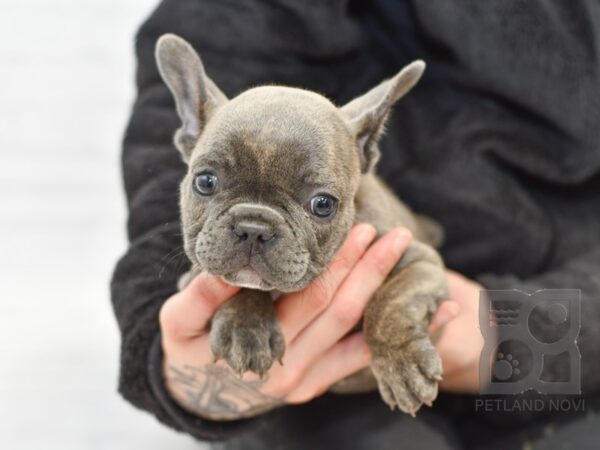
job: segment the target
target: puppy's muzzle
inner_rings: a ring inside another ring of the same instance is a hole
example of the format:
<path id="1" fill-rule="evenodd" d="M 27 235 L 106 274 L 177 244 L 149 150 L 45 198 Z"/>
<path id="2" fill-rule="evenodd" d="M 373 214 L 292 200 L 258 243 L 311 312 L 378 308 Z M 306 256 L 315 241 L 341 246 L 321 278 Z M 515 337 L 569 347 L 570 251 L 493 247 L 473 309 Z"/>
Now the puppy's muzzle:
<path id="1" fill-rule="evenodd" d="M 278 239 L 278 230 L 285 222 L 282 216 L 274 209 L 266 205 L 245 203 L 241 203 L 232 207 L 229 212 L 231 219 L 231 237 L 242 252 L 251 254 L 258 253 L 263 253 L 270 247 L 274 246 Z"/>

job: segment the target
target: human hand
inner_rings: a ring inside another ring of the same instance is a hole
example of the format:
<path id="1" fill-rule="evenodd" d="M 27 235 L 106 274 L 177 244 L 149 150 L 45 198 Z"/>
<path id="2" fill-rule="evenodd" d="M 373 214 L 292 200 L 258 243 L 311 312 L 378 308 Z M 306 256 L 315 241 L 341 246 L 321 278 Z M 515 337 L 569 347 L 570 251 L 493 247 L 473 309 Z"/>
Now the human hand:
<path id="1" fill-rule="evenodd" d="M 479 297 L 482 286 L 454 271 L 446 270 L 450 294 L 450 298 L 441 305 L 430 326 L 430 333 L 438 333 L 436 348 L 442 360 L 443 372 L 443 379 L 439 385 L 441 390 L 452 392 L 469 393 L 477 393 L 479 389 L 479 358 L 484 344 L 479 325 Z M 439 326 L 439 321 L 447 323 L 444 327 Z"/>
<path id="2" fill-rule="evenodd" d="M 185 289 L 171 297 L 164 305 L 160 314 L 166 386 L 172 396 L 183 408 L 200 416 L 216 420 L 231 420 L 255 415 L 286 403 L 304 403 L 322 394 L 334 383 L 369 365 L 371 356 L 361 331 L 348 334 L 358 322 L 368 301 L 400 258 L 411 240 L 410 233 L 404 229 L 394 229 L 368 248 L 377 233 L 371 225 L 358 225 L 350 233 L 346 241 L 321 276 L 302 291 L 285 295 L 276 302 L 276 315 L 286 342 L 286 350 L 282 365 L 274 364 L 263 379 L 251 373 L 245 373 L 241 379 L 221 361 L 214 363 L 208 340 L 210 319 L 217 309 L 237 292 L 238 288 L 227 285 L 217 278 L 204 273 L 195 278 Z M 438 328 L 453 316 L 444 314 L 439 320 L 434 320 L 433 329 Z"/>

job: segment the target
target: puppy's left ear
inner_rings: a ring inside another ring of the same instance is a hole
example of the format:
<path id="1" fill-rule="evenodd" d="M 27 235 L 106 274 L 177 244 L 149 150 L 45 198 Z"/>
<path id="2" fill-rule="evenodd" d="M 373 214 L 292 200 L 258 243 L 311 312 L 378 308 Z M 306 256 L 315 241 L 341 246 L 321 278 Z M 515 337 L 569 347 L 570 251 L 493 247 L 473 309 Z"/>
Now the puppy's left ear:
<path id="1" fill-rule="evenodd" d="M 177 111 L 182 123 L 181 127 L 177 130 L 174 140 L 176 146 L 182 154 L 184 161 L 188 161 L 193 150 L 201 134 L 209 119 L 221 105 L 227 102 L 227 98 L 210 78 L 206 74 L 200 58 L 194 49 L 188 42 L 173 34 L 164 34 L 158 41 L 156 47 L 156 58 L 160 74 L 174 96 Z"/>
<path id="2" fill-rule="evenodd" d="M 361 171 L 365 173 L 372 170 L 379 158 L 378 141 L 384 130 L 384 125 L 394 103 L 407 93 L 419 80 L 425 68 L 425 62 L 417 60 L 404 68 L 394 77 L 383 82 L 365 94 L 353 100 L 344 106 L 340 110 L 347 120 L 351 130 L 354 134 L 360 151 Z"/>

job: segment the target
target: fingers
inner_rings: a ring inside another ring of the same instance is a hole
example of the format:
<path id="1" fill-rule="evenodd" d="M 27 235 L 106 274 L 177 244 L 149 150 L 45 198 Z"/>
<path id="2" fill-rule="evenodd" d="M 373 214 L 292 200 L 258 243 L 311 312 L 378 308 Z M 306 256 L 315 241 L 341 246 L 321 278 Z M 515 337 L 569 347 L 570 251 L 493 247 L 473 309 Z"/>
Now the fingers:
<path id="1" fill-rule="evenodd" d="M 338 381 L 355 373 L 360 370 L 369 366 L 371 361 L 371 355 L 362 332 L 357 332 L 347 337 L 340 341 L 317 360 L 304 375 L 301 381 L 286 398 L 287 403 L 304 403 L 325 392 L 330 386 Z"/>
<path id="2" fill-rule="evenodd" d="M 445 373 L 442 381 L 440 381 L 439 386 L 440 390 L 449 392 L 460 393 L 477 394 L 480 390 L 479 365 L 474 363 L 472 366 L 467 367 L 463 370 L 459 370 L 448 374 Z"/>
<path id="3" fill-rule="evenodd" d="M 318 317 L 298 336 L 289 350 L 290 355 L 289 360 L 301 364 L 310 364 L 310 357 L 316 358 L 332 346 L 355 326 L 362 316 L 364 308 L 372 296 L 382 284 L 409 244 L 411 237 L 409 230 L 398 228 L 391 231 L 376 242 L 366 253 L 343 282 L 328 308 Z"/>
<path id="4" fill-rule="evenodd" d="M 177 340 L 187 340 L 198 336 L 204 333 L 209 321 L 219 307 L 240 289 L 237 287 L 228 285 L 218 278 L 203 272 L 196 277 L 181 291 L 169 298 L 161 308 L 159 319 L 163 336 Z"/>
<path id="5" fill-rule="evenodd" d="M 290 342 L 317 316 L 326 308 L 339 286 L 364 253 L 377 234 L 374 227 L 368 224 L 361 224 L 354 227 L 349 234 L 346 240 L 334 257 L 327 270 L 305 289 L 296 293 L 287 294 L 278 301 L 276 307 L 276 313 L 286 342 Z"/>
<path id="6" fill-rule="evenodd" d="M 460 305 L 453 301 L 444 301 L 440 306 L 434 315 L 428 329 L 428 333 L 431 335 L 437 332 L 447 323 L 457 317 L 460 312 Z"/>

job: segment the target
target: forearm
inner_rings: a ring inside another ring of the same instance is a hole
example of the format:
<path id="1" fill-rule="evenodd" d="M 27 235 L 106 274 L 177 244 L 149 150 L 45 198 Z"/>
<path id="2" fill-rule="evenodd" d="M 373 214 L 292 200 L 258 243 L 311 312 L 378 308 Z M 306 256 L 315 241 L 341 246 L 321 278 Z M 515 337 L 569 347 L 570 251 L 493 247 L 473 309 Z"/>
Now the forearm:
<path id="1" fill-rule="evenodd" d="M 217 421 L 227 421 L 251 418 L 285 404 L 285 399 L 265 394 L 260 390 L 270 378 L 268 374 L 259 379 L 243 379 L 228 367 L 216 364 L 202 365 L 180 365 L 165 363 L 163 369 L 171 396 L 187 411 L 205 419 Z"/>

